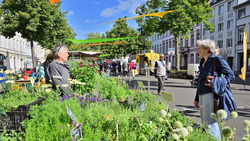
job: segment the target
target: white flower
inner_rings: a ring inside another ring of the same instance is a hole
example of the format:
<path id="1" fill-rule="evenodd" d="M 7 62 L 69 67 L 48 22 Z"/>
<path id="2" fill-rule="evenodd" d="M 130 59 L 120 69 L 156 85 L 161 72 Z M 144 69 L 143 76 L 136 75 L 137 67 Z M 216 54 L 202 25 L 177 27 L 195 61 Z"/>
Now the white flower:
<path id="1" fill-rule="evenodd" d="M 182 128 L 183 126 L 182 122 L 180 121 L 176 121 L 174 125 L 174 128 L 178 129 L 176 128 Z"/>
<path id="2" fill-rule="evenodd" d="M 77 81 L 76 84 L 83 85 L 87 84 L 86 83 Z"/>
<path id="3" fill-rule="evenodd" d="M 51 91 L 51 89 L 46 89 L 45 91 L 48 93 L 52 92 Z"/>
<path id="4" fill-rule="evenodd" d="M 171 117 L 171 113 L 167 113 L 167 117 L 171 118 L 169 117 Z"/>
<path id="5" fill-rule="evenodd" d="M 246 127 L 250 127 L 250 120 L 244 120 L 244 124 Z"/>
<path id="6" fill-rule="evenodd" d="M 217 115 L 215 113 L 211 113 L 211 118 L 216 120 L 217 119 Z"/>
<path id="7" fill-rule="evenodd" d="M 165 117 L 166 115 L 167 114 L 165 110 L 161 110 L 160 113 L 162 117 Z"/>
<path id="8" fill-rule="evenodd" d="M 68 84 L 64 84 L 60 86 L 67 88 L 66 87 L 70 86 Z"/>
<path id="9" fill-rule="evenodd" d="M 74 80 L 70 81 L 71 84 L 76 84 L 77 80 L 76 79 L 72 79 Z"/>
<path id="10" fill-rule="evenodd" d="M 11 70 L 6 70 L 5 73 L 8 74 L 12 74 L 14 72 Z"/>
<path id="11" fill-rule="evenodd" d="M 16 82 L 12 80 L 7 80 L 6 83 L 9 83 L 14 84 Z"/>
<path id="12" fill-rule="evenodd" d="M 70 77 L 68 80 L 69 82 L 73 80 L 71 79 Z"/>
<path id="13" fill-rule="evenodd" d="M 221 109 L 222 110 L 218 110 L 217 112 L 217 116 L 224 120 L 225 119 L 227 118 L 227 114 L 226 111 Z"/>
<path id="14" fill-rule="evenodd" d="M 231 117 L 233 118 L 237 118 L 238 117 L 238 113 L 234 111 L 231 112 Z"/>
<path id="15" fill-rule="evenodd" d="M 52 87 L 52 85 L 50 84 L 43 84 L 45 85 L 41 85 L 41 87 L 45 88 Z"/>
<path id="16" fill-rule="evenodd" d="M 158 119 L 160 120 L 158 121 L 163 122 L 163 119 L 161 118 Z"/>
<path id="17" fill-rule="evenodd" d="M 53 76 L 53 78 L 59 79 L 63 79 L 62 78 L 61 76 Z"/>
<path id="18" fill-rule="evenodd" d="M 193 132 L 193 127 L 189 126 L 187 128 L 188 132 L 191 132 L 189 133 Z"/>
<path id="19" fill-rule="evenodd" d="M 178 135 L 174 133 L 175 134 L 172 134 L 173 139 L 175 140 L 179 140 L 179 136 Z"/>
<path id="20" fill-rule="evenodd" d="M 185 137 L 189 135 L 187 134 L 189 134 L 187 129 L 185 128 L 181 128 L 179 132 L 182 137 Z"/>

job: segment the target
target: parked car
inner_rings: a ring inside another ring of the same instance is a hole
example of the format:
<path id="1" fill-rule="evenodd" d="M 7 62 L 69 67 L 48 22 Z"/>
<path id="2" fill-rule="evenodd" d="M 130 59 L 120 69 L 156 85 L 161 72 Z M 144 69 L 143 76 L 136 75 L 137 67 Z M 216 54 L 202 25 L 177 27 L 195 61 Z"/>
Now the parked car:
<path id="1" fill-rule="evenodd" d="M 29 75 L 34 72 L 33 69 L 34 68 L 27 68 L 24 72 L 24 74 Z"/>

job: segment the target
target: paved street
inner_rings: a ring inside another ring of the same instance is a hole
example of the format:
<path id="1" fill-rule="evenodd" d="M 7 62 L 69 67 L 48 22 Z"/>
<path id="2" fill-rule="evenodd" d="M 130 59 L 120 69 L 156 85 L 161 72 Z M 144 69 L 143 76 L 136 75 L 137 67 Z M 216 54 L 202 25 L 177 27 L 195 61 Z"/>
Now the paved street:
<path id="1" fill-rule="evenodd" d="M 170 107 L 173 109 L 177 109 L 185 113 L 185 115 L 189 116 L 196 121 L 200 123 L 200 121 L 199 110 L 193 107 L 193 103 L 196 91 L 196 88 L 192 88 L 188 79 L 177 79 L 169 78 L 169 79 L 165 81 L 165 84 L 163 90 L 164 91 L 173 93 L 174 98 L 175 102 L 174 103 L 170 103 Z M 227 126 L 231 126 L 233 121 L 236 128 L 236 139 L 240 139 L 244 136 L 246 132 L 244 129 L 243 121 L 246 119 L 250 120 L 250 103 L 249 105 L 250 97 L 250 91 L 243 91 L 238 89 L 243 88 L 243 86 L 238 78 L 237 77 L 235 82 L 231 84 L 231 88 L 237 105 L 239 117 L 227 123 Z M 131 80 L 131 82 L 130 83 L 129 78 L 121 77 L 128 82 L 131 87 L 136 87 L 136 81 L 138 80 L 143 82 L 146 88 L 148 87 L 148 77 L 141 75 L 143 76 L 138 76 Z M 157 94 L 157 79 L 155 79 L 152 75 L 150 78 L 150 90 L 154 92 L 153 93 Z M 250 85 L 249 84 L 244 88 L 249 89 L 250 89 Z"/>

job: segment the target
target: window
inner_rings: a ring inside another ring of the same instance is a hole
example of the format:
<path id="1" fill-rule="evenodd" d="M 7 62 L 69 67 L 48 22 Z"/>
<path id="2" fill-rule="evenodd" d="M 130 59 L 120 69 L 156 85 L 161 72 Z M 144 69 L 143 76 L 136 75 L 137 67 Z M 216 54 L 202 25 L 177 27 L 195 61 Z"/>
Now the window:
<path id="1" fill-rule="evenodd" d="M 185 40 L 181 39 L 180 40 L 180 47 L 183 47 L 183 41 Z"/>
<path id="2" fill-rule="evenodd" d="M 162 51 L 162 44 L 160 44 L 160 54 Z"/>
<path id="3" fill-rule="evenodd" d="M 213 15 L 215 15 L 215 9 L 213 9 L 212 12 Z"/>
<path id="4" fill-rule="evenodd" d="M 241 18 L 245 16 L 245 8 L 238 11 L 238 18 Z"/>
<path id="5" fill-rule="evenodd" d="M 224 5 L 221 6 L 220 5 L 218 11 L 219 9 L 218 14 L 218 15 L 222 15 L 224 12 Z"/>
<path id="6" fill-rule="evenodd" d="M 223 31 L 223 23 L 219 23 L 218 26 L 218 31 Z"/>
<path id="7" fill-rule="evenodd" d="M 223 40 L 219 40 L 218 42 L 218 46 L 219 48 L 223 48 Z"/>
<path id="8" fill-rule="evenodd" d="M 200 60 L 198 59 L 200 59 L 198 53 L 196 53 L 196 64 L 199 64 Z"/>
<path id="9" fill-rule="evenodd" d="M 227 29 L 232 29 L 233 24 L 233 20 L 229 20 L 227 23 Z"/>
<path id="10" fill-rule="evenodd" d="M 169 49 L 168 48 L 168 41 L 166 41 L 166 49 Z M 168 50 L 166 50 L 166 51 L 167 51 Z"/>
<path id="11" fill-rule="evenodd" d="M 193 64 L 194 64 L 194 54 L 191 54 L 191 58 L 190 63 Z"/>
<path id="12" fill-rule="evenodd" d="M 228 3 L 228 12 L 232 11 L 234 6 L 234 5 L 233 1 L 232 1 Z"/>
<path id="13" fill-rule="evenodd" d="M 232 47 L 232 38 L 228 38 L 230 39 L 227 39 L 227 47 Z"/>
<path id="14" fill-rule="evenodd" d="M 191 46 L 194 46 L 194 34 L 192 34 L 191 37 Z"/>
<path id="15" fill-rule="evenodd" d="M 200 30 L 197 30 L 196 35 L 197 40 L 201 39 L 200 38 Z"/>
<path id="16" fill-rule="evenodd" d="M 238 44 L 242 44 L 243 42 L 244 28 L 240 28 L 239 30 L 238 28 Z"/>
<path id="17" fill-rule="evenodd" d="M 169 42 L 169 48 L 171 48 L 172 47 L 171 40 Z"/>
<path id="18" fill-rule="evenodd" d="M 165 50 L 165 41 L 163 41 L 163 52 L 167 52 Z"/>
<path id="19" fill-rule="evenodd" d="M 203 35 L 206 35 L 208 32 L 204 27 L 203 30 Z"/>
<path id="20" fill-rule="evenodd" d="M 213 3 L 217 2 L 217 0 L 213 0 Z"/>
<path id="21" fill-rule="evenodd" d="M 188 47 L 188 40 L 186 40 L 185 43 L 185 47 Z"/>
<path id="22" fill-rule="evenodd" d="M 175 48 L 175 41 L 173 41 L 173 46 L 171 47 Z"/>

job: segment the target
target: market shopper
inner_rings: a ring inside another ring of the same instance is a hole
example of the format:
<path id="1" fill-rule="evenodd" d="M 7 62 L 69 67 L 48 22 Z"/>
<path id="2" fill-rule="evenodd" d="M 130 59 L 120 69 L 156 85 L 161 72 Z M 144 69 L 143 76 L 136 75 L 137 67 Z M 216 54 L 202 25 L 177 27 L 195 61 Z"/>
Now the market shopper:
<path id="1" fill-rule="evenodd" d="M 164 54 L 160 54 L 160 60 L 156 61 L 155 64 L 155 78 L 159 79 L 158 80 L 158 87 L 157 94 L 160 95 L 160 93 L 164 85 L 164 81 L 166 76 L 166 65 L 164 59 Z"/>
<path id="2" fill-rule="evenodd" d="M 131 80 L 131 74 L 133 78 L 134 80 L 135 75 L 133 65 L 134 67 L 135 63 L 131 61 L 129 63 L 130 77 Z"/>
<path id="3" fill-rule="evenodd" d="M 211 113 L 214 113 L 214 95 L 212 91 L 211 84 L 211 80 L 207 79 L 213 77 L 216 75 L 216 77 L 220 77 L 222 73 L 224 74 L 226 79 L 225 78 L 227 85 L 235 77 L 233 72 L 224 58 L 220 56 L 217 56 L 213 53 L 216 49 L 214 41 L 207 39 L 205 40 L 199 40 L 197 41 L 198 47 L 197 51 L 200 57 L 202 57 L 201 61 L 200 62 L 198 84 L 197 90 L 194 102 L 194 107 L 199 108 L 200 108 L 201 120 L 203 124 L 207 125 L 208 131 L 216 138 L 220 140 L 221 139 L 219 126 L 218 125 L 217 121 L 212 118 L 211 117 Z"/>
<path id="4" fill-rule="evenodd" d="M 47 73 L 49 80 L 51 80 L 53 90 L 56 90 L 56 87 L 57 85 L 61 92 L 61 95 L 71 93 L 71 89 L 70 84 L 68 79 L 72 78 L 72 75 L 68 65 L 64 63 L 68 61 L 68 56 L 69 56 L 68 52 L 68 48 L 64 45 L 56 45 L 53 50 L 53 53 L 54 59 L 49 65 L 46 71 L 47 71 Z"/>

